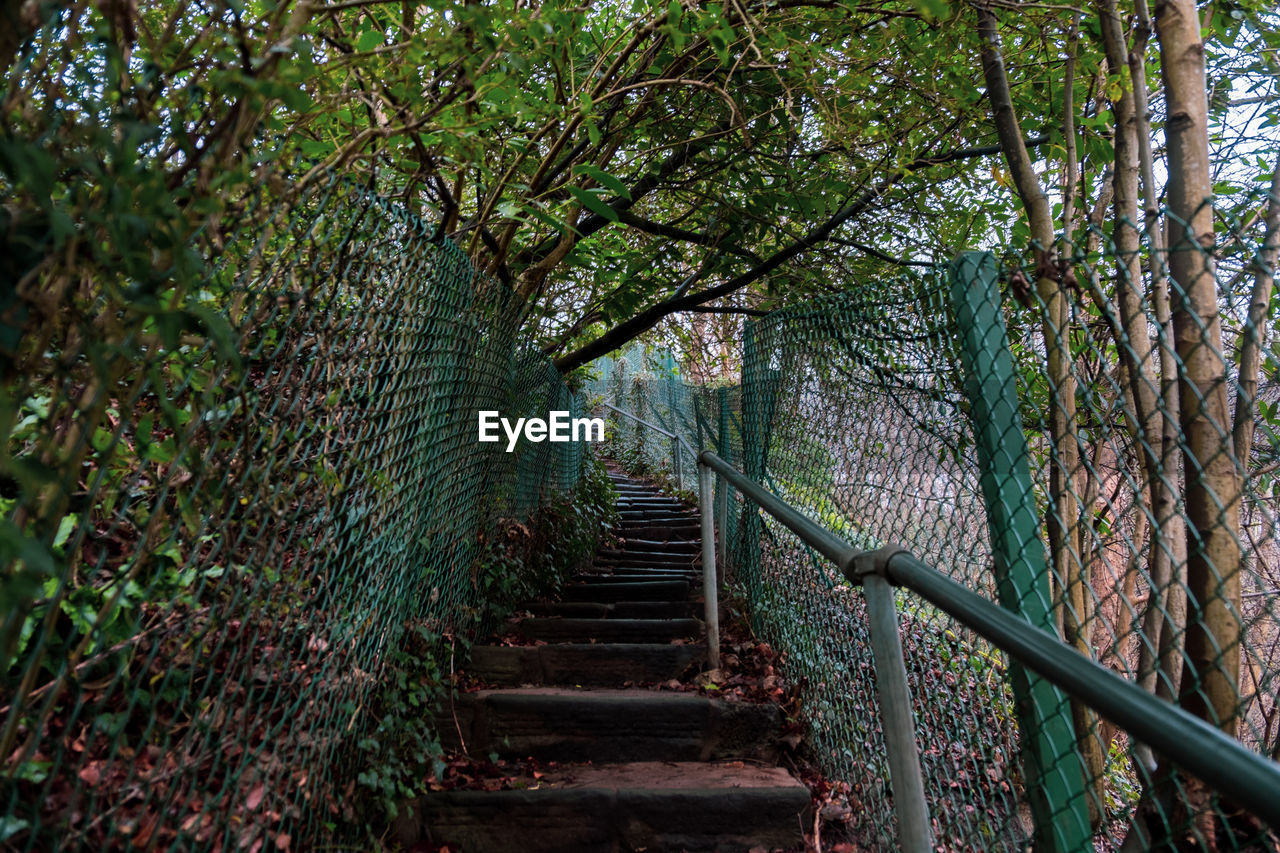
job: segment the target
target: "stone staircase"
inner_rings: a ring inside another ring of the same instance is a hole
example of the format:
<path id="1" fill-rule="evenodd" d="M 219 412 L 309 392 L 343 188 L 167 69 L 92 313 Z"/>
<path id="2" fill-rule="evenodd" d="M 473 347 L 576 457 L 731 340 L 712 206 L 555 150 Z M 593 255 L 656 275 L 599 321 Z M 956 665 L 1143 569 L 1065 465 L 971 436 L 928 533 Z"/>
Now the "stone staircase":
<path id="1" fill-rule="evenodd" d="M 625 547 L 599 552 L 591 569 L 575 577 L 554 602 L 528 602 L 517 632 L 528 645 L 475 646 L 466 672 L 494 689 L 458 694 L 438 725 L 447 748 L 466 749 L 470 755 L 537 760 L 544 769 L 512 790 L 436 792 L 408 804 L 391 835 L 409 848 L 483 853 L 573 851 L 802 851 L 801 823 L 810 801 L 809 790 L 773 762 L 782 719 L 777 706 L 711 698 L 695 693 L 650 689 L 705 665 L 706 649 L 702 636 L 699 526 L 693 510 L 647 485 L 614 472 Z"/>

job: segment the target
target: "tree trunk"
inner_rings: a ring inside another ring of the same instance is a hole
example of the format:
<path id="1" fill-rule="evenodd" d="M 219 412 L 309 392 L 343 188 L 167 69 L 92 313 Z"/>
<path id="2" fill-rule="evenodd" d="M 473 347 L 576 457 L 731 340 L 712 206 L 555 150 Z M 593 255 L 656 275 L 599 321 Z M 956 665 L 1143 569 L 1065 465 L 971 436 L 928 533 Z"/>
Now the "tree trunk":
<path id="1" fill-rule="evenodd" d="M 1254 429 L 1254 415 L 1262 347 L 1265 343 L 1264 324 L 1272 297 L 1280 235 L 1280 162 L 1278 160 L 1271 183 L 1263 241 L 1254 258 L 1255 277 L 1241 346 L 1233 431 L 1233 447 L 1235 455 L 1242 467 L 1241 475 L 1248 476 Z"/>
<path id="2" fill-rule="evenodd" d="M 1186 527 L 1176 499 L 1179 493 L 1180 413 L 1176 355 L 1174 351 L 1168 283 L 1157 189 L 1155 185 L 1146 71 L 1147 46 L 1152 32 L 1147 0 L 1136 0 L 1134 38 L 1127 60 L 1133 89 L 1139 160 L 1143 187 L 1144 220 L 1150 259 L 1150 287 L 1148 297 L 1159 328 L 1158 345 L 1160 362 L 1161 476 L 1152 482 L 1151 505 L 1155 521 L 1148 566 L 1151 588 L 1141 628 L 1149 641 L 1140 645 L 1139 683 L 1146 689 L 1171 702 L 1177 694 L 1180 681 L 1186 602 L 1184 570 L 1186 562 Z M 1141 749 L 1145 763 L 1151 765 L 1151 755 L 1144 745 Z"/>
<path id="3" fill-rule="evenodd" d="M 1170 271 L 1176 351 L 1185 368 L 1181 379 L 1182 429 L 1185 437 L 1186 511 L 1191 528 L 1188 535 L 1186 661 L 1180 693 L 1183 707 L 1234 737 L 1239 715 L 1241 545 L 1238 539 L 1241 481 L 1229 441 L 1230 423 L 1227 396 L 1227 364 L 1224 356 L 1212 250 L 1214 244 L 1212 192 L 1208 150 L 1207 102 L 1203 47 L 1195 0 L 1168 0 L 1156 6 L 1156 29 L 1161 49 L 1161 68 L 1167 104 L 1166 137 L 1169 169 Z"/>
<path id="4" fill-rule="evenodd" d="M 1037 289 L 1042 306 L 1042 333 L 1046 347 L 1050 393 L 1049 426 L 1051 447 L 1050 478 L 1051 504 L 1048 528 L 1052 576 L 1064 591 L 1062 628 L 1065 641 L 1086 657 L 1094 656 L 1089 635 L 1091 602 L 1088 590 L 1087 565 L 1074 546 L 1079 537 L 1079 444 L 1076 426 L 1076 381 L 1071 371 L 1068 300 L 1060 279 L 1049 272 L 1053 265 L 1042 261 L 1051 257 L 1055 241 L 1051 209 L 1028 152 L 1012 102 L 1002 55 L 996 18 L 989 8 L 978 8 L 978 25 L 984 78 L 1000 145 L 1029 221 L 1032 238 L 1039 254 Z M 1105 762 L 1095 733 L 1097 718 L 1089 707 L 1073 699 L 1071 706 L 1076 737 L 1090 789 L 1095 789 L 1102 777 Z M 1103 815 L 1098 796 L 1089 796 L 1090 819 L 1097 825 Z"/>

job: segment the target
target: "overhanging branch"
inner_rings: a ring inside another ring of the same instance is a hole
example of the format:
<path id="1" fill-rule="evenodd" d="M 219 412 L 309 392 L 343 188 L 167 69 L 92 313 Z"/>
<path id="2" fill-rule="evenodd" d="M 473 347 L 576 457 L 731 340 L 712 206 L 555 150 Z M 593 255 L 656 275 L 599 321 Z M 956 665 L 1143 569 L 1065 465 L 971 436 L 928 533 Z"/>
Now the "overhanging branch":
<path id="1" fill-rule="evenodd" d="M 673 313 L 692 310 L 748 286 L 809 249 L 827 240 L 836 229 L 863 211 L 910 173 L 931 166 L 1001 153 L 998 145 L 953 150 L 940 155 L 917 158 L 861 194 L 823 223 L 778 251 L 753 268 L 719 285 L 691 294 L 667 299 L 654 305 L 612 328 L 599 338 L 557 359 L 554 364 L 562 374 L 617 349 L 652 328 L 664 317 Z M 1025 140 L 1028 148 L 1039 146 L 1048 141 L 1045 135 Z"/>

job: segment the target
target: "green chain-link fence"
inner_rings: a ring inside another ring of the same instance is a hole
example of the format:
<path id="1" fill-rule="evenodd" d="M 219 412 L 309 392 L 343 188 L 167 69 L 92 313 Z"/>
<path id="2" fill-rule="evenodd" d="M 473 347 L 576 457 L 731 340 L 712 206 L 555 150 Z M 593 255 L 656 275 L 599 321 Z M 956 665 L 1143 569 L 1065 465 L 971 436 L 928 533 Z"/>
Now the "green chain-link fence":
<path id="1" fill-rule="evenodd" d="M 1277 537 L 1280 397 L 1270 293 L 1275 256 L 1255 224 L 1223 226 L 1212 294 L 1170 283 L 1214 275 L 1214 257 L 1193 251 L 1200 266 L 1151 247 L 1137 228 L 1088 232 L 1080 246 L 1003 258 L 969 256 L 951 271 L 879 282 L 768 315 L 748 325 L 740 388 L 694 388 L 638 364 L 612 364 L 591 390 L 720 455 L 859 548 L 894 543 L 1064 639 L 1083 654 L 1202 717 L 1273 759 L 1280 748 L 1280 541 Z M 899 592 L 902 632 L 935 841 L 948 849 L 1022 849 L 1034 839 L 1043 849 L 1116 848 L 1125 837 L 1142 850 L 1165 838 L 1200 849 L 1273 849 L 1276 832 L 1173 768 L 1085 707 L 1011 664 L 1004 654 L 922 600 Z M 853 784 L 851 838 L 885 849 L 897 838 L 861 595 L 780 524 L 738 501 L 723 535 L 760 635 L 785 653 L 789 675 L 799 682 L 816 758 L 828 773 Z M 621 424 L 621 450 L 658 469 L 672 465 L 665 441 L 641 443 Z"/>
<path id="2" fill-rule="evenodd" d="M 314 847 L 349 812 L 360 742 L 369 732 L 387 657 L 414 631 L 461 632 L 476 617 L 478 538 L 499 517 L 522 518 L 553 492 L 573 487 L 583 464 L 580 443 L 522 443 L 517 453 L 477 441 L 477 409 L 496 409 L 511 418 L 579 407 L 545 356 L 521 344 L 517 303 L 501 285 L 477 273 L 454 244 L 432 241 L 429 226 L 371 194 L 335 180 L 287 208 L 261 214 L 249 203 L 239 230 L 208 229 L 185 253 L 186 272 L 162 286 L 103 265 L 45 266 L 45 281 L 74 272 L 84 284 L 54 315 L 28 314 L 20 336 L 6 349 L 18 367 L 4 382 L 0 412 L 7 438 L 0 482 L 4 677 L 0 693 L 1 845 L 6 849 L 280 849 Z"/>

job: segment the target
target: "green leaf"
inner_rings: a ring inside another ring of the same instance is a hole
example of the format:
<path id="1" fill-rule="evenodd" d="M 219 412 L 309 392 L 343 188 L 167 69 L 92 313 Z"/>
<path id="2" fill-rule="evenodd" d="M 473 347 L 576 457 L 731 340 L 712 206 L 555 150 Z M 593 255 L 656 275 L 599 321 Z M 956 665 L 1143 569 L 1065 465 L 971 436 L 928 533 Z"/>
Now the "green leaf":
<path id="1" fill-rule="evenodd" d="M 375 29 L 367 31 L 361 35 L 356 44 L 357 50 L 361 52 L 368 52 L 384 45 L 385 35 L 380 31 Z"/>
<path id="2" fill-rule="evenodd" d="M 927 20 L 931 21 L 948 18 L 950 12 L 950 6 L 947 0 L 913 0 L 912 4 Z"/>
<path id="3" fill-rule="evenodd" d="M 588 209 L 613 223 L 619 221 L 618 213 L 605 203 L 601 197 L 591 191 L 575 186 L 568 186 L 569 192 Z"/>
<path id="4" fill-rule="evenodd" d="M 630 200 L 631 195 L 626 185 L 616 176 L 592 164 L 582 164 L 574 168 L 574 172 L 588 176 L 602 186 L 607 188 L 620 197 Z"/>

